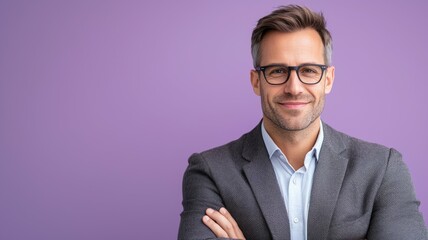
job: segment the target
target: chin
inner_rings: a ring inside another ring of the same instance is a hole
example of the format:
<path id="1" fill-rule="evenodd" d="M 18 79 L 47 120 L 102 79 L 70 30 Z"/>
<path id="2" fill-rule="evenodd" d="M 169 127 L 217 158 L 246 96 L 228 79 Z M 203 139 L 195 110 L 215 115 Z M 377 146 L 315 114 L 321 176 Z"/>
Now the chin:
<path id="1" fill-rule="evenodd" d="M 292 121 L 283 119 L 282 121 L 276 123 L 278 123 L 277 125 L 284 130 L 289 131 L 299 131 L 304 130 L 310 127 L 316 120 L 316 118 L 314 119 L 293 119 Z"/>

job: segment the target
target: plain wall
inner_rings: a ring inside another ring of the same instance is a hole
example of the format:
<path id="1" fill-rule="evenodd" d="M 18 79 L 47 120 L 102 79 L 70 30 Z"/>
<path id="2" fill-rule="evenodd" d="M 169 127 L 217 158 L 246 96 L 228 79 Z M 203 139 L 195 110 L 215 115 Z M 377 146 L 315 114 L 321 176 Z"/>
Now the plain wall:
<path id="1" fill-rule="evenodd" d="M 260 100 L 253 94 L 249 81 L 249 72 L 252 67 L 250 51 L 250 36 L 257 20 L 278 6 L 290 3 L 286 1 L 225 1 L 41 1 L 0 0 L 0 240 L 57 239 L 105 239 L 176 239 L 181 209 L 181 180 L 190 155 L 235 139 L 253 128 L 261 119 Z M 428 1 L 321 1 L 297 1 L 325 14 L 334 42 L 333 64 L 336 68 L 336 81 L 332 92 L 328 97 L 322 119 L 337 129 L 359 138 L 396 148 L 402 153 L 411 173 L 424 217 L 428 218 L 427 164 L 428 134 L 427 120 L 428 58 Z"/>

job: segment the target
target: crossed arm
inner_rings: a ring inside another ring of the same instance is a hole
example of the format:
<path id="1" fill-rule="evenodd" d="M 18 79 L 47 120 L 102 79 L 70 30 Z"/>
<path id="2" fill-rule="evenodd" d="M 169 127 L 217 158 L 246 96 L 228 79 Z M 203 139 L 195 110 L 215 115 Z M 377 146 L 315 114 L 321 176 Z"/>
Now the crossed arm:
<path id="1" fill-rule="evenodd" d="M 211 239 L 218 238 L 245 239 L 245 238 L 237 223 L 230 213 L 224 207 L 224 201 L 220 194 L 217 186 L 210 175 L 211 171 L 200 154 L 193 154 L 189 160 L 189 166 L 185 173 L 183 180 L 183 211 L 181 217 L 178 239 Z"/>
<path id="2" fill-rule="evenodd" d="M 218 237 L 224 238 L 239 239 L 245 240 L 245 238 L 237 223 L 231 215 L 226 209 L 222 207 L 219 211 L 209 208 L 206 211 L 206 215 L 202 219 L 203 223 Z"/>
<path id="3" fill-rule="evenodd" d="M 400 153 L 391 150 L 386 170 L 382 175 L 382 182 L 376 193 L 369 219 L 369 225 L 365 236 L 369 239 L 428 239 L 425 225 L 422 216 L 418 210 L 419 203 L 415 197 L 409 173 L 401 159 Z M 182 216 L 180 228 L 179 239 L 185 239 L 222 238 L 245 239 L 244 233 L 240 229 L 236 222 L 229 212 L 224 208 L 225 204 L 219 192 L 217 184 L 214 183 L 209 169 L 200 156 L 196 155 L 191 158 L 191 163 L 189 168 L 185 175 L 183 187 L 184 200 L 183 201 L 184 210 Z M 331 231 L 329 236 L 346 236 L 348 230 L 337 227 Z M 360 226 L 364 226 L 366 222 L 360 222 Z M 251 233 L 247 233 L 247 237 L 251 237 Z M 242 225 L 244 232 L 246 228 Z"/>

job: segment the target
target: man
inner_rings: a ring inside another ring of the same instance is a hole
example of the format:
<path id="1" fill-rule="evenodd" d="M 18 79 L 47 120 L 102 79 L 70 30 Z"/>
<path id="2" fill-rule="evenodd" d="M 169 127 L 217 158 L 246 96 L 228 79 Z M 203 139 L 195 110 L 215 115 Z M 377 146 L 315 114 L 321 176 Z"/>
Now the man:
<path id="1" fill-rule="evenodd" d="M 304 7 L 292 5 L 278 9 L 259 21 L 252 34 L 252 53 L 255 70 L 251 70 L 251 84 L 256 95 L 260 96 L 263 113 L 263 118 L 260 124 L 237 140 L 220 147 L 191 156 L 183 181 L 183 208 L 178 239 L 211 239 L 216 237 L 239 239 L 309 239 L 313 240 L 328 239 L 428 239 L 427 232 L 422 216 L 418 209 L 419 203 L 416 199 L 409 173 L 398 152 L 379 145 L 365 142 L 348 136 L 335 130 L 320 120 L 326 95 L 332 90 L 335 69 L 331 64 L 332 46 L 330 32 L 326 29 L 324 17 Z"/>

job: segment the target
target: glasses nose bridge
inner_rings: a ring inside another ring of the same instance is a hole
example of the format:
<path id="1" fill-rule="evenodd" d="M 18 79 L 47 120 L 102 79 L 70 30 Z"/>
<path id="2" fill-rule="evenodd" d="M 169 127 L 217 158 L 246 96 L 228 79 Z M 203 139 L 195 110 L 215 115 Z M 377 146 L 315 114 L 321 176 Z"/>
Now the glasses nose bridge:
<path id="1" fill-rule="evenodd" d="M 294 70 L 296 74 L 297 79 L 301 82 L 300 77 L 298 71 L 300 67 L 301 66 L 290 66 L 286 67 L 288 68 L 288 74 L 287 81 L 289 80 L 291 75 L 292 75 L 292 70 Z"/>

